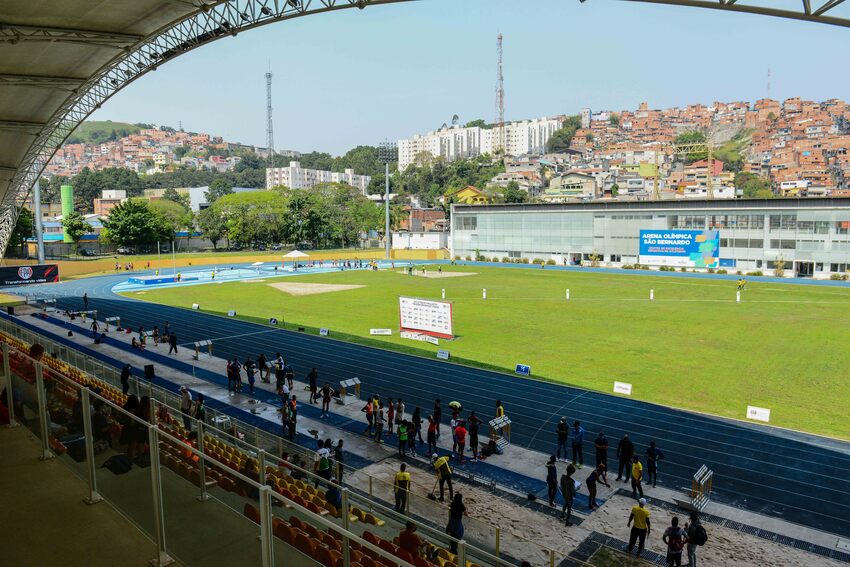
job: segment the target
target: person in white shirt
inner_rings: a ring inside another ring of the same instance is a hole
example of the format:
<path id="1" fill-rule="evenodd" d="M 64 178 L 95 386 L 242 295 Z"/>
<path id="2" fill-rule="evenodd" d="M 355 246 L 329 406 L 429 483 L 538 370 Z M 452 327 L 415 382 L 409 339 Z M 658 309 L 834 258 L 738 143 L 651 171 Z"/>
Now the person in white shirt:
<path id="1" fill-rule="evenodd" d="M 184 428 L 188 430 L 191 428 L 191 420 L 192 398 L 190 391 L 184 385 L 180 389 L 181 399 L 180 408 L 183 418 Z"/>

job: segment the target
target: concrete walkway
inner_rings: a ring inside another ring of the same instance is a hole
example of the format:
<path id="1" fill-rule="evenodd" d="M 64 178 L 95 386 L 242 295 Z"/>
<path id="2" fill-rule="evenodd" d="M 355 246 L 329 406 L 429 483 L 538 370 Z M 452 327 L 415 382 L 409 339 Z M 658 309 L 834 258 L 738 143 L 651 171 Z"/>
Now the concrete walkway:
<path id="1" fill-rule="evenodd" d="M 88 488 L 73 472 L 56 459 L 38 461 L 40 444 L 26 427 L 9 428 L 2 426 L 0 430 L 0 496 L 2 511 L 0 515 L 0 566 L 39 567 L 58 565 L 65 567 L 89 567 L 93 565 L 104 567 L 145 567 L 156 552 L 155 545 L 105 501 L 92 506 L 82 502 Z"/>

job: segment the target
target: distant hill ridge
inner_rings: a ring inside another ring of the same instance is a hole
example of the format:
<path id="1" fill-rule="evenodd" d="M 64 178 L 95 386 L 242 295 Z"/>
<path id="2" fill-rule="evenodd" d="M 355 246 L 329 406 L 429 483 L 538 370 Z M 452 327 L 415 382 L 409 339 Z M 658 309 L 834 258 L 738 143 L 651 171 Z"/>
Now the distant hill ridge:
<path id="1" fill-rule="evenodd" d="M 144 124 L 133 124 L 121 122 L 105 121 L 85 121 L 71 134 L 66 143 L 101 143 L 116 140 L 121 138 L 138 132 L 142 129 L 151 126 Z"/>

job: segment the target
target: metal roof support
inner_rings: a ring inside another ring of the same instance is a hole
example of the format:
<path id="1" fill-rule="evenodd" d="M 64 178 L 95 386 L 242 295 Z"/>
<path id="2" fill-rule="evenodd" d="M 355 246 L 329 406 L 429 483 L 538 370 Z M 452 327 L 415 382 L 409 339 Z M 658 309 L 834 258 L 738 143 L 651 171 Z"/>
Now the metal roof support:
<path id="1" fill-rule="evenodd" d="M 40 132 L 45 125 L 44 123 L 18 121 L 4 120 L 0 120 L 0 130 L 5 130 L 20 131 L 37 134 Z"/>
<path id="2" fill-rule="evenodd" d="M 28 75 L 7 74 L 0 74 L 0 86 L 17 86 L 38 87 L 54 89 L 65 89 L 72 90 L 82 85 L 87 79 L 69 77 Z"/>
<path id="3" fill-rule="evenodd" d="M 16 43 L 29 41 L 50 42 L 63 42 L 104 47 L 124 48 L 130 46 L 143 39 L 144 36 L 119 33 L 98 31 L 37 26 L 20 25 L 0 22 L 0 42 Z"/>

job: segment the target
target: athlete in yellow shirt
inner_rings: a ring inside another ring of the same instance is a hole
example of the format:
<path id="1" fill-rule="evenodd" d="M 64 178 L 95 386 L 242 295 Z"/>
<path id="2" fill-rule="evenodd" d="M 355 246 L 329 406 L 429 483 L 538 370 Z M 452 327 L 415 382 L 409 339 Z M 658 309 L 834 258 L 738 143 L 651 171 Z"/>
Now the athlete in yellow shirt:
<path id="1" fill-rule="evenodd" d="M 646 537 L 651 532 L 650 512 L 646 507 L 646 499 L 640 498 L 638 505 L 632 508 L 627 524 L 629 527 L 634 521 L 634 524 L 631 529 L 628 548 L 629 555 L 637 542 L 638 542 L 636 557 L 639 557 L 644 548 Z"/>
<path id="2" fill-rule="evenodd" d="M 401 513 L 405 512 L 407 507 L 407 502 L 411 481 L 410 473 L 406 472 L 406 464 L 402 463 L 399 471 L 395 476 L 394 484 L 395 502 L 395 510 Z"/>

